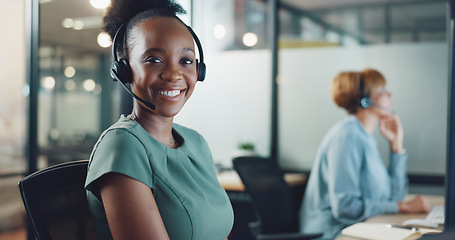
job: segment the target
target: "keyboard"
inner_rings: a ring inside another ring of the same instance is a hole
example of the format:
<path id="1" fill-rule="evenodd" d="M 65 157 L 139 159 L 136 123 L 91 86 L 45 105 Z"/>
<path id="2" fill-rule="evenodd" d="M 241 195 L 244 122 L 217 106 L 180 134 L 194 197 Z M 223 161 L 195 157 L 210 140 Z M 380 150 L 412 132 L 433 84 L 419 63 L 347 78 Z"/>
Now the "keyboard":
<path id="1" fill-rule="evenodd" d="M 425 219 L 426 221 L 433 222 L 438 224 L 443 225 L 445 221 L 445 206 L 441 205 L 437 205 L 433 206 L 429 213 L 427 215 Z"/>

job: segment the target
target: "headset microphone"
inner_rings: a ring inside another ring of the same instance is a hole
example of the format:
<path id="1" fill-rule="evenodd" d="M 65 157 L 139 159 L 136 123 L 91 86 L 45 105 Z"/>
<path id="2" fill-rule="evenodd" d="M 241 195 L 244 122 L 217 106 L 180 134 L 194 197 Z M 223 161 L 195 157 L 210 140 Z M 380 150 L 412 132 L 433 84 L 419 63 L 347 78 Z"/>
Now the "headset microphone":
<path id="1" fill-rule="evenodd" d="M 381 105 L 374 103 L 372 103 L 371 106 L 374 107 L 384 110 L 392 114 L 395 114 L 395 110 L 390 108 L 385 107 Z"/>
<path id="2" fill-rule="evenodd" d="M 115 67 L 111 67 L 111 69 L 110 74 L 113 80 L 120 83 L 120 84 L 127 92 L 128 93 L 133 97 L 144 104 L 148 107 L 153 110 L 156 110 L 156 106 L 150 102 L 147 101 L 142 99 L 132 92 L 132 90 L 126 86 L 126 84 L 121 81 L 118 77 L 114 70 L 112 69 Z"/>

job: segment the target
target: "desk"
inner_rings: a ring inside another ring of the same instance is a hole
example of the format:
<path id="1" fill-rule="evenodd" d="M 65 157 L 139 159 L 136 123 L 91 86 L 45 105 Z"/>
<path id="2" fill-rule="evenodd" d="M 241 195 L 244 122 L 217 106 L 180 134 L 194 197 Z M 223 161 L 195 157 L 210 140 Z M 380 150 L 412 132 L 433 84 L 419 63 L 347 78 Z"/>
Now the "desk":
<path id="1" fill-rule="evenodd" d="M 223 187 L 226 191 L 233 191 L 244 192 L 245 188 L 239 176 L 236 171 L 232 170 L 228 171 L 224 171 L 220 173 L 217 174 L 218 180 Z M 296 173 L 285 173 L 284 176 L 285 180 L 288 184 L 291 187 L 301 185 L 305 185 L 307 181 L 307 176 L 306 174 Z"/>
<path id="2" fill-rule="evenodd" d="M 231 240 L 252 240 L 256 239 L 251 235 L 248 225 L 251 222 L 257 221 L 253 206 L 249 195 L 245 192 L 245 188 L 240 178 L 235 170 L 231 170 L 229 171 L 224 171 L 217 174 L 218 179 L 220 183 L 226 191 L 231 202 L 234 212 L 234 225 L 229 238 Z M 300 173 L 285 173 L 284 178 L 294 194 L 296 203 L 300 205 L 306 185 L 308 175 Z"/>
<path id="3" fill-rule="evenodd" d="M 401 225 L 405 220 L 418 218 L 423 220 L 426 216 L 426 213 L 416 214 L 396 213 L 398 214 L 392 214 L 378 215 L 365 220 L 365 222 L 378 223 L 396 224 Z M 435 205 L 445 205 L 444 196 L 437 196 L 425 195 L 425 196 L 430 202 L 432 206 Z M 352 240 L 356 239 L 357 240 L 357 238 L 352 238 L 343 236 L 336 239 L 339 240 Z M 405 199 L 405 201 L 412 199 L 416 195 L 408 195 Z M 443 226 L 439 226 L 439 230 L 443 230 Z"/>

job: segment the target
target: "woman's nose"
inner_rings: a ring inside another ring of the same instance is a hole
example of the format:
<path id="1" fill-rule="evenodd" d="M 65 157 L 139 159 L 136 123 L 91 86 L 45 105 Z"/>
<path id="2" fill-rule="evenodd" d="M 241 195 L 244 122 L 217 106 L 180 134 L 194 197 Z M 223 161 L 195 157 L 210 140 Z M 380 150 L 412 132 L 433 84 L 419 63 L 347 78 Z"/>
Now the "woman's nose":
<path id="1" fill-rule="evenodd" d="M 182 73 L 178 67 L 170 65 L 170 66 L 165 67 L 165 68 L 162 73 L 161 76 L 162 79 L 168 81 L 178 81 L 182 79 L 183 77 Z"/>

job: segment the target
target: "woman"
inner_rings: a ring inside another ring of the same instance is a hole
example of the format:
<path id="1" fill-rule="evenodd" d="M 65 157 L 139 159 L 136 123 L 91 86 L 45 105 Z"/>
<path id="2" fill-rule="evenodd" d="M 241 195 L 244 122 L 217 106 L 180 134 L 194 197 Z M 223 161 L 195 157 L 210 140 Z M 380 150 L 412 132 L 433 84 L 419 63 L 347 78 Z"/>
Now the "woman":
<path id="1" fill-rule="evenodd" d="M 360 72 L 343 72 L 337 75 L 331 86 L 331 92 L 333 99 L 338 106 L 343 108 L 348 112 L 348 116 L 334 125 L 324 137 L 319 147 L 302 204 L 300 215 L 301 231 L 305 233 L 323 233 L 323 239 L 334 239 L 339 235 L 341 230 L 347 226 L 375 215 L 381 214 L 403 212 L 428 212 L 430 208 L 428 201 L 420 195 L 409 202 L 401 202 L 407 193 L 407 184 L 406 169 L 407 155 L 403 147 L 403 130 L 399 117 L 393 114 L 391 95 L 385 88 L 386 80 L 379 72 L 371 69 L 367 69 Z M 388 141 L 390 148 L 389 168 L 387 169 L 380 157 L 376 141 L 372 134 L 379 123 L 380 134 Z"/>
<path id="2" fill-rule="evenodd" d="M 135 99 L 132 113 L 127 116 L 122 115 L 119 120 L 101 135 L 91 154 L 86 186 L 89 203 L 97 233 L 101 239 L 226 239 L 233 225 L 233 211 L 227 195 L 217 180 L 212 157 L 206 141 L 195 131 L 173 123 L 173 118 L 182 108 L 193 92 L 197 79 L 195 47 L 190 29 L 176 17 L 176 13 L 183 13 L 181 6 L 170 0 L 113 0 L 104 17 L 104 29 L 115 41 L 122 64 L 128 68 L 122 76 L 115 69 L 113 78 L 130 83 L 132 92 L 141 100 Z M 118 29 L 125 28 L 123 36 L 114 37 Z"/>

